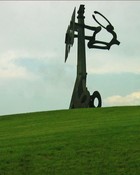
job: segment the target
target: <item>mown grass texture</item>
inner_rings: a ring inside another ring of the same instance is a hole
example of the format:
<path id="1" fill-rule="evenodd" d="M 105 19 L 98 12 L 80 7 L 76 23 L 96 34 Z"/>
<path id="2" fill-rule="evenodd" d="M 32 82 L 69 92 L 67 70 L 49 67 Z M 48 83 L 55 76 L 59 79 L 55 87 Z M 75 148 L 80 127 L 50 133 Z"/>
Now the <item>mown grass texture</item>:
<path id="1" fill-rule="evenodd" d="M 69 110 L 53 111 L 32 113 L 7 116 L 0 116 L 0 175 L 136 175 L 140 174 L 140 107 L 112 107 L 110 108 L 82 109 Z"/>

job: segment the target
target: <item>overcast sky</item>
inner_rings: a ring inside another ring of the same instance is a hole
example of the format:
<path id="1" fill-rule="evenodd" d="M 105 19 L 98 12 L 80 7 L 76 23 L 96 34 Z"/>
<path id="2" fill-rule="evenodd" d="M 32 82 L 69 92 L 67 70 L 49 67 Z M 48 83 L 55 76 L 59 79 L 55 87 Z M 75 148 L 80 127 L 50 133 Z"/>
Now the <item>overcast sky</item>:
<path id="1" fill-rule="evenodd" d="M 140 19 L 140 1 L 64 1 L 5 1 L 0 1 L 0 115 L 19 113 L 64 109 L 68 109 L 76 77 L 77 51 L 77 42 L 76 38 L 66 63 L 64 63 L 65 47 L 65 33 L 69 24 L 74 7 L 78 10 L 80 4 L 85 4 L 85 24 L 92 26 L 98 26 L 98 24 L 93 20 L 92 15 L 95 10 L 100 12 L 107 17 L 114 27 L 118 36 L 118 40 L 122 43 L 119 46 L 113 45 L 110 50 L 104 50 L 88 49 L 86 46 L 87 70 L 87 86 L 91 94 L 96 90 L 100 92 L 103 99 L 103 106 L 140 105 Z M 109 33 L 102 29 L 102 33 L 99 37 L 100 39 L 107 40 Z M 93 34 L 87 31 L 86 31 L 87 36 Z"/>

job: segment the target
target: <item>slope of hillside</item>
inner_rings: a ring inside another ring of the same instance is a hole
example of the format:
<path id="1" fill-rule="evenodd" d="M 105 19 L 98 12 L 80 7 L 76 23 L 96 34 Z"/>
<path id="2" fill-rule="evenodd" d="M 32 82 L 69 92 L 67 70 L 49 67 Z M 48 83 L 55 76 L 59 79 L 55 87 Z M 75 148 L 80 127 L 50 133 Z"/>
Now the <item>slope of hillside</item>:
<path id="1" fill-rule="evenodd" d="M 89 175 L 138 175 L 140 172 L 140 107 L 114 107 L 110 108 L 69 110 L 42 112 L 7 116 L 0 116 L 0 175 Z"/>

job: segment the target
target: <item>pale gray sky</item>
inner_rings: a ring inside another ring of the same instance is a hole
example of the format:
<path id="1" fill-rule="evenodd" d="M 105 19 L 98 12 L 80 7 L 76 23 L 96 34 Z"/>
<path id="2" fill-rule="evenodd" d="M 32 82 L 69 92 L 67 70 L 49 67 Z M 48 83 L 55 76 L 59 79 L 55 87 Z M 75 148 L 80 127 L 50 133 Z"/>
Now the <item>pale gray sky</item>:
<path id="1" fill-rule="evenodd" d="M 0 115 L 17 113 L 63 109 L 68 109 L 76 76 L 76 59 L 77 43 L 76 38 L 66 63 L 64 63 L 65 39 L 65 35 L 74 7 L 78 10 L 80 4 L 85 4 L 85 24 L 92 26 L 99 26 L 92 18 L 92 15 L 95 10 L 100 12 L 108 18 L 113 25 L 118 36 L 118 40 L 121 42 L 120 46 L 115 45 L 111 47 L 110 51 L 90 49 L 86 48 L 87 66 L 87 87 L 91 93 L 96 90 L 100 92 L 103 98 L 103 106 L 130 105 L 140 105 L 140 99 L 140 36 L 139 32 L 140 28 L 140 1 L 54 1 L 0 1 L 0 86 Z M 107 32 L 103 31 L 100 38 L 105 40 L 108 36 Z M 86 31 L 87 36 L 92 34 Z"/>

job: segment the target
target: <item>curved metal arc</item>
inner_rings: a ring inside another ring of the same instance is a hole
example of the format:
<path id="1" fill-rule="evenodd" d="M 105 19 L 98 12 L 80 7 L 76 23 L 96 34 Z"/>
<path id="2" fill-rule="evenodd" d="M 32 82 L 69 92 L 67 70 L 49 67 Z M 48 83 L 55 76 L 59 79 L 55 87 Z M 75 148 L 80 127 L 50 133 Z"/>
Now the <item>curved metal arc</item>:
<path id="1" fill-rule="evenodd" d="M 108 23 L 108 24 L 112 26 L 112 25 L 108 19 L 103 15 L 99 12 L 98 11 L 94 11 L 94 13 L 99 15 L 103 17 Z M 92 16 L 97 23 L 105 29 L 107 28 L 105 27 L 98 21 L 97 20 L 94 14 Z"/>

